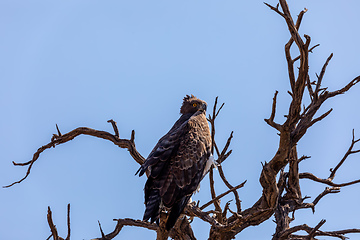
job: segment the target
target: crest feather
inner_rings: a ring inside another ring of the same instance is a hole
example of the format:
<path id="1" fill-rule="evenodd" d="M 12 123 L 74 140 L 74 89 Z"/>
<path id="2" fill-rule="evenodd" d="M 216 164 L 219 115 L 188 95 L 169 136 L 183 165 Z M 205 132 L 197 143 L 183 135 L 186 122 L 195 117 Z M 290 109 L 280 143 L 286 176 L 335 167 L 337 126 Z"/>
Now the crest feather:
<path id="1" fill-rule="evenodd" d="M 191 93 L 190 97 L 189 95 L 186 95 L 183 99 L 183 103 L 180 109 L 180 113 L 183 114 L 187 112 L 188 112 L 189 109 L 191 105 L 191 102 L 196 101 L 203 101 L 197 98 L 193 95 Z"/>
<path id="2" fill-rule="evenodd" d="M 191 94 L 191 96 L 187 95 L 185 96 L 183 100 L 183 104 L 186 102 L 188 102 L 192 100 L 197 99 L 194 95 Z"/>

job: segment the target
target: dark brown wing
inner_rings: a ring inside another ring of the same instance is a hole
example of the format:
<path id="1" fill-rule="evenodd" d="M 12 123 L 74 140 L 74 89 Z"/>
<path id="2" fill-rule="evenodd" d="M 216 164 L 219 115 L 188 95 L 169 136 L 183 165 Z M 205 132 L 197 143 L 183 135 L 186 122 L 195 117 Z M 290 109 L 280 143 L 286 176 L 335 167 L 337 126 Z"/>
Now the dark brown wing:
<path id="1" fill-rule="evenodd" d="M 151 172 L 153 177 L 157 177 L 165 165 L 171 154 L 176 151 L 177 146 L 178 147 L 180 135 L 185 131 L 187 127 L 186 125 L 188 121 L 192 114 L 185 114 L 180 117 L 166 135 L 163 136 L 158 142 L 149 155 L 146 160 L 139 169 L 136 174 L 139 172 L 139 176 L 142 176 L 149 167 L 151 168 Z"/>
<path id="2" fill-rule="evenodd" d="M 144 216 L 144 220 L 151 218 L 151 222 L 157 220 L 158 216 L 160 202 L 166 207 L 171 209 L 166 228 L 170 229 L 174 224 L 186 205 L 191 195 L 196 189 L 201 179 L 207 161 L 210 155 L 210 149 L 211 139 L 207 121 L 205 116 L 202 112 L 197 112 L 177 129 L 166 138 L 162 140 L 162 142 L 154 152 L 152 158 L 158 158 L 157 162 L 150 166 L 150 175 L 145 186 L 145 196 L 146 210 Z"/>

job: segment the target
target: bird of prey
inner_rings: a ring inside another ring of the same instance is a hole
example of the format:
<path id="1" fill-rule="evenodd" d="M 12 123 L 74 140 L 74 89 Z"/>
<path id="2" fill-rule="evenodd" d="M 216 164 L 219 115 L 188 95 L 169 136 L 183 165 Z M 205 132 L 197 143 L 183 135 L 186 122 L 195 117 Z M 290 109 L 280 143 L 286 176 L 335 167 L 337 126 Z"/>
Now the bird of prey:
<path id="1" fill-rule="evenodd" d="M 169 212 L 169 216 L 166 223 L 166 229 L 169 230 L 173 227 L 189 200 L 191 196 L 198 187 L 201 180 L 208 171 L 213 163 L 213 158 L 211 152 L 211 136 L 206 117 L 206 110 L 207 106 L 206 102 L 199 99 L 192 95 L 186 95 L 183 100 L 183 103 L 180 109 L 180 117 L 169 131 L 160 139 L 138 171 L 140 177 L 148 170 L 148 178 L 144 188 L 146 209 L 143 218 L 144 221 L 158 222 L 161 208 Z"/>

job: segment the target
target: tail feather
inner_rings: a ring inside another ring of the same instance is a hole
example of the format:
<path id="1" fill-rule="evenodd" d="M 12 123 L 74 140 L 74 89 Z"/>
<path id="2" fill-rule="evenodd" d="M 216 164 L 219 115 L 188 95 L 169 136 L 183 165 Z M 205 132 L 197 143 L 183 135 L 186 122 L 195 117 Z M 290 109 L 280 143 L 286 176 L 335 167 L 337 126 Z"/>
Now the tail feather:
<path id="1" fill-rule="evenodd" d="M 169 231 L 175 224 L 177 220 L 183 211 L 189 200 L 191 196 L 192 195 L 190 195 L 183 197 L 183 198 L 176 202 L 175 203 L 171 209 L 169 216 L 166 223 L 166 230 L 168 230 Z"/>
<path id="2" fill-rule="evenodd" d="M 151 223 L 156 221 L 159 217 L 159 207 L 161 200 L 158 190 L 153 190 L 150 194 L 150 195 L 146 200 L 146 209 L 143 218 L 144 221 L 150 220 Z"/>

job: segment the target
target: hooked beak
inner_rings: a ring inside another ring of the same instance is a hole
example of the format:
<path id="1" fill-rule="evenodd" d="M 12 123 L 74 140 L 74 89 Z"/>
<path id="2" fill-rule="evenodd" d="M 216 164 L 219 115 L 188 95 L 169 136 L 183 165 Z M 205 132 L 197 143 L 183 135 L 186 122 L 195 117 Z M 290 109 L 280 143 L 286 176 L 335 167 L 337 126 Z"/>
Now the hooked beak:
<path id="1" fill-rule="evenodd" d="M 207 108 L 207 104 L 205 103 L 203 103 L 201 107 L 201 110 L 205 112 L 206 112 Z"/>

